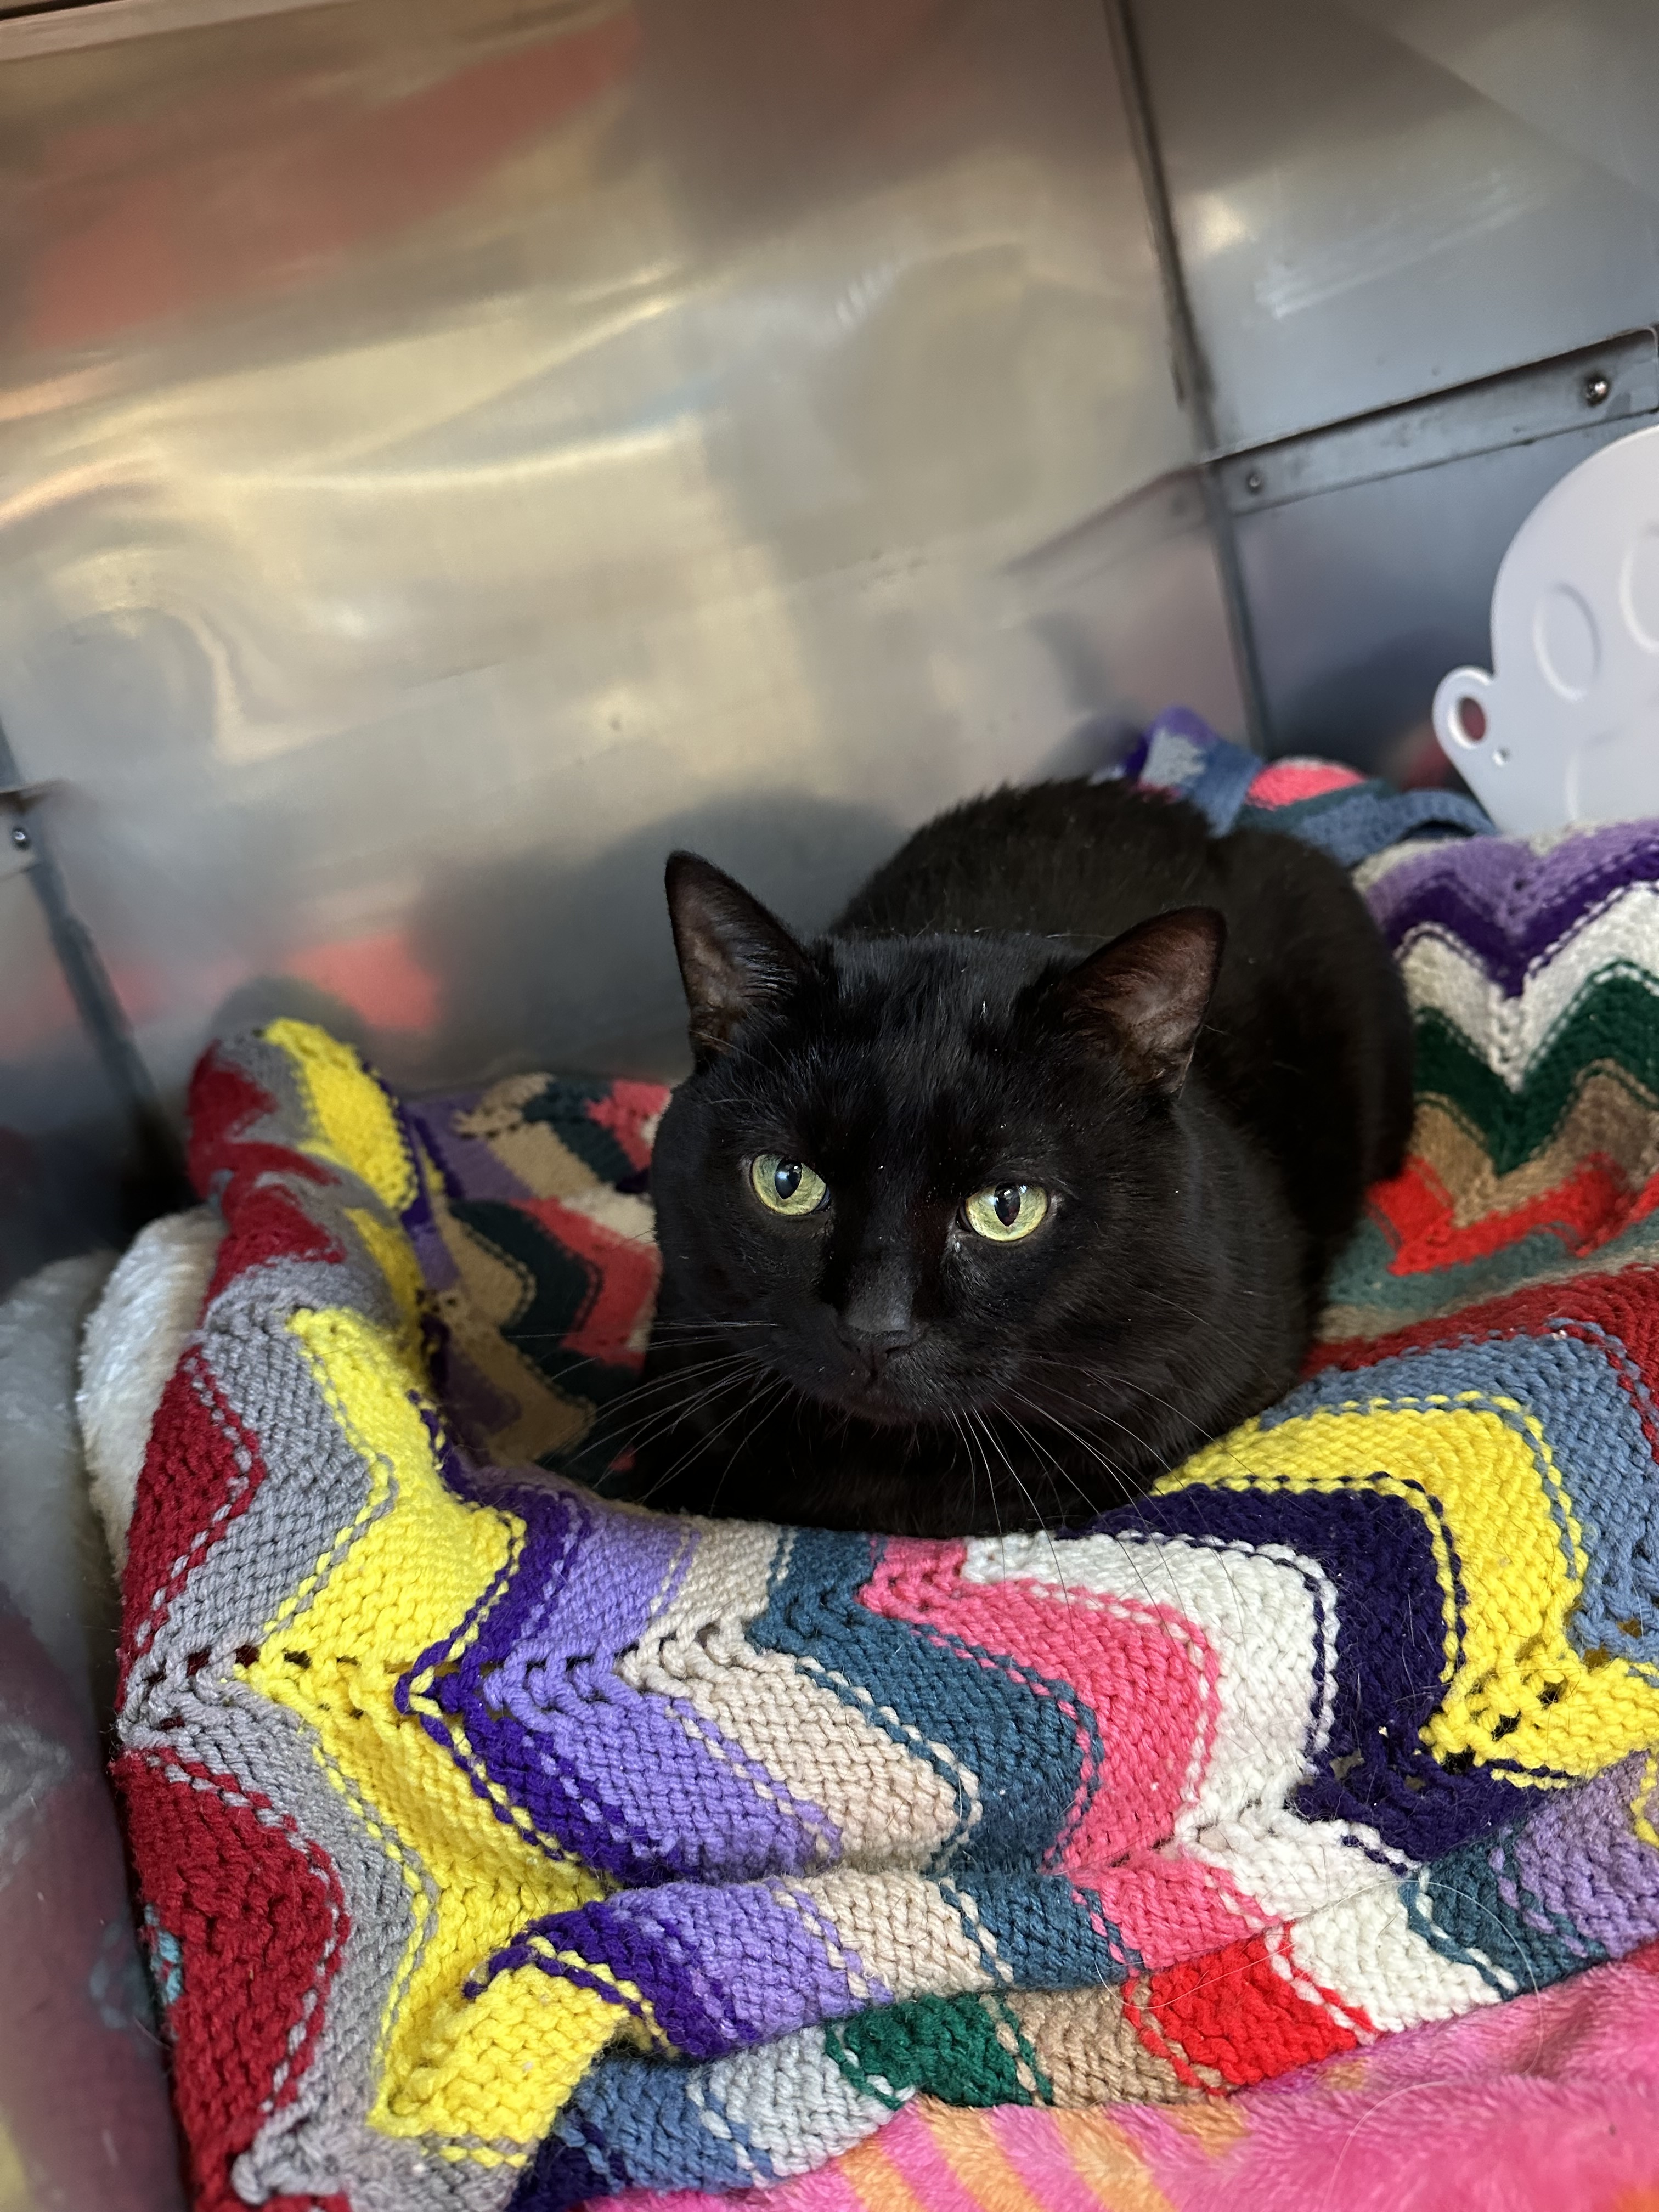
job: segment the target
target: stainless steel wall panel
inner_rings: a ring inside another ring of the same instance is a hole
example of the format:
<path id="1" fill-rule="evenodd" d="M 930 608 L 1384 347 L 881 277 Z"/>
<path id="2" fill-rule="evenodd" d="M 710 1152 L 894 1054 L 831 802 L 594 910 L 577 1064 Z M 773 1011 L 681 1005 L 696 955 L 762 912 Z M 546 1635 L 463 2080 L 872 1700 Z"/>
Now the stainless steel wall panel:
<path id="1" fill-rule="evenodd" d="M 1270 750 L 1328 754 L 1397 778 L 1440 772 L 1442 763 L 1429 718 L 1434 690 L 1448 670 L 1464 664 L 1488 665 L 1490 599 L 1498 568 L 1515 532 L 1545 492 L 1595 449 L 1635 427 L 1628 422 L 1590 421 L 1577 431 L 1328 489 L 1240 517 L 1235 525 L 1271 715 Z"/>
<path id="2" fill-rule="evenodd" d="M 1659 95 L 1659 10 L 1639 0 L 1256 0 L 1249 7 L 1204 0 L 1136 0 L 1134 13 L 1190 301 L 1212 382 L 1211 402 L 1221 448 L 1249 447 L 1583 346 L 1652 317 L 1659 300 L 1659 156 L 1650 120 Z"/>
<path id="3" fill-rule="evenodd" d="M 0 364 L 0 708 L 27 775 L 63 779 L 55 848 L 158 1079 L 175 1090 L 216 1011 L 270 1004 L 274 977 L 363 1034 L 400 1081 L 437 1083 L 516 1061 L 665 1063 L 679 1022 L 658 874 L 671 841 L 698 841 L 809 925 L 908 827 L 962 792 L 1078 756 L 1085 737 L 1180 696 L 1237 723 L 1208 542 L 1176 492 L 1137 496 L 1192 457 L 1170 379 L 1158 284 L 1103 23 L 1091 0 L 642 0 L 639 7 L 516 0 L 358 0 L 96 50 L 25 58 L 0 74 L 6 254 Z"/>

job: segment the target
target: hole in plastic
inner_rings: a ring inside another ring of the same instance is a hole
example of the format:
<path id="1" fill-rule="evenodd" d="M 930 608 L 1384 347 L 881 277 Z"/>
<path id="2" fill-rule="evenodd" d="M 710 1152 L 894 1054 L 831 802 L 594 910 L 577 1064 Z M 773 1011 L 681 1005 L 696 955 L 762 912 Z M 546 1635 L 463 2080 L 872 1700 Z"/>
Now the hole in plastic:
<path id="1" fill-rule="evenodd" d="M 1510 757 L 1508 748 L 1500 746 L 1493 749 L 1491 757 L 1494 766 L 1500 768 L 1507 765 Z"/>
<path id="2" fill-rule="evenodd" d="M 1488 723 L 1485 709 L 1477 699 L 1465 696 L 1455 702 L 1451 719 L 1454 735 L 1463 744 L 1473 747 L 1480 744 L 1487 735 Z"/>

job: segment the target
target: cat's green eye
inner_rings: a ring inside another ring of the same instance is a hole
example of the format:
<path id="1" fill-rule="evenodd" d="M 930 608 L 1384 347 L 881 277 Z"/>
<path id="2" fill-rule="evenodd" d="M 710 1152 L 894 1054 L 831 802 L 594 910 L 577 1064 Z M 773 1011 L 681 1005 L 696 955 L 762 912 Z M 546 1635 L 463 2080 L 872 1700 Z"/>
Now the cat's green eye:
<path id="1" fill-rule="evenodd" d="M 1040 1185 L 1011 1182 L 978 1191 L 967 1200 L 964 1211 L 968 1224 L 977 1235 L 994 1242 L 1010 1243 L 1021 1240 L 1032 1233 L 1046 1218 L 1049 1204 L 1048 1194 Z"/>
<path id="2" fill-rule="evenodd" d="M 752 1161 L 749 1171 L 751 1186 L 757 1198 L 769 1210 L 783 1216 L 799 1218 L 815 1212 L 828 1199 L 828 1188 L 823 1178 L 809 1165 L 772 1154 L 761 1154 Z"/>

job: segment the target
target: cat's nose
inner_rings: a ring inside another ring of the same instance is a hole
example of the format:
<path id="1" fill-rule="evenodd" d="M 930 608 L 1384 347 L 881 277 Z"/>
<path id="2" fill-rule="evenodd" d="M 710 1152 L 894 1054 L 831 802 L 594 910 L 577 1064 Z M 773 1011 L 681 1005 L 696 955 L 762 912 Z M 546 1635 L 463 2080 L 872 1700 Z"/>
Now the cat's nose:
<path id="1" fill-rule="evenodd" d="M 890 1262 L 868 1265 L 856 1274 L 835 1318 L 837 1333 L 872 1381 L 879 1377 L 889 1358 L 912 1346 L 924 1331 L 914 1311 L 914 1286 L 904 1269 Z"/>
<path id="2" fill-rule="evenodd" d="M 849 1314 L 838 1317 L 838 1332 L 848 1349 L 854 1352 L 872 1378 L 879 1376 L 890 1356 L 912 1347 L 924 1333 L 924 1325 L 912 1319 L 882 1326 L 859 1328 Z"/>

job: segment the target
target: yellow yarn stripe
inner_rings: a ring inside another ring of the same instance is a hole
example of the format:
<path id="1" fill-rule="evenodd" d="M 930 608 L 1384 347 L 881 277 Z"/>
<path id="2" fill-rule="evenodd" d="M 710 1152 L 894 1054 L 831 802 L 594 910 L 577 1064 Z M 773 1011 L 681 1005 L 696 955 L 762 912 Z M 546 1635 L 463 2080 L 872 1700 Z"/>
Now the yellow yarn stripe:
<path id="1" fill-rule="evenodd" d="M 415 1170 L 388 1097 L 380 1085 L 368 1074 L 353 1050 L 310 1024 L 284 1018 L 270 1024 L 263 1033 L 266 1041 L 282 1050 L 294 1066 L 309 1109 L 313 1130 L 302 1149 L 316 1158 L 360 1176 L 392 1214 L 402 1213 L 416 1195 Z"/>
<path id="2" fill-rule="evenodd" d="M 459 1500 L 443 1486 L 408 1364 L 393 1340 L 350 1311 L 295 1315 L 289 1326 L 347 1438 L 371 1471 L 369 1496 L 269 1633 L 248 1679 L 308 1723 L 325 1770 L 403 1878 L 415 1925 L 380 2026 L 380 2080 L 369 2123 L 389 2133 L 494 2143 L 506 2154 L 535 2142 L 617 2023 L 617 2009 L 586 1993 L 512 1976 L 493 2003 L 461 2001 L 461 1984 L 529 1920 L 599 1896 L 605 1885 L 575 1861 L 555 1863 L 510 1827 L 478 1820 L 477 1797 L 447 1753 L 393 1703 L 398 1672 L 450 1632 L 498 1577 L 524 1532 L 515 1515 Z"/>
<path id="3" fill-rule="evenodd" d="M 1445 1694 L 1422 1735 L 1439 1759 L 1465 1752 L 1504 1767 L 1516 1783 L 1549 1783 L 1550 1774 L 1588 1778 L 1659 1737 L 1659 1691 L 1619 1657 L 1592 1666 L 1575 1652 L 1565 1625 L 1582 1588 L 1585 1554 L 1567 1488 L 1540 1424 L 1516 1404 L 1470 1395 L 1455 1400 L 1390 1401 L 1342 1410 L 1327 1408 L 1267 1428 L 1253 1421 L 1196 1455 L 1158 1487 L 1164 1490 L 1203 1484 L 1238 1490 L 1310 1492 L 1358 1487 L 1401 1498 L 1425 1518 L 1436 1561 L 1445 1608 Z M 1448 1539 L 1460 1565 L 1466 1603 L 1457 1607 Z"/>
<path id="4" fill-rule="evenodd" d="M 422 1293 L 422 1277 L 413 1247 L 404 1232 L 366 1208 L 346 1208 L 343 1212 L 386 1281 L 408 1334 L 407 1356 L 423 1373 L 416 1330 Z"/>

